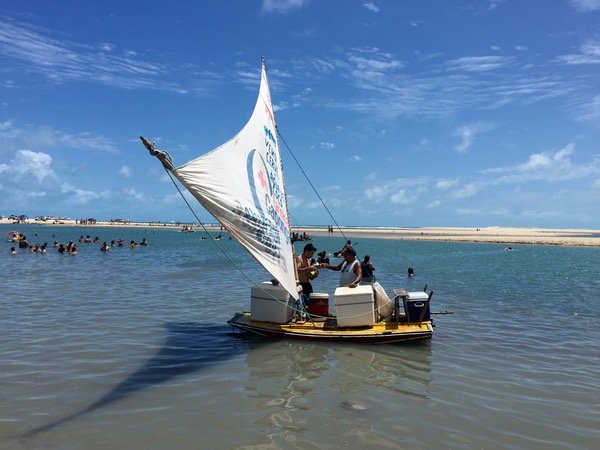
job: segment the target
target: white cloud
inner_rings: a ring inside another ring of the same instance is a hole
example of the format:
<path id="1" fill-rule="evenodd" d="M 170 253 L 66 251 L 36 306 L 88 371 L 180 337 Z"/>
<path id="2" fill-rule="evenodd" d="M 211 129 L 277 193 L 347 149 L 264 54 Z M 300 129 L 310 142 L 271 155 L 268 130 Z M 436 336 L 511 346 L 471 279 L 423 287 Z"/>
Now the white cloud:
<path id="1" fill-rule="evenodd" d="M 69 183 L 63 183 L 60 187 L 60 192 L 64 194 L 68 194 L 72 196 L 72 201 L 77 204 L 86 204 L 92 201 L 96 200 L 110 197 L 110 192 L 108 191 L 97 192 L 88 190 L 80 189 L 75 187 Z"/>
<path id="2" fill-rule="evenodd" d="M 494 10 L 500 5 L 506 1 L 507 0 L 489 0 L 488 9 L 490 11 Z"/>
<path id="3" fill-rule="evenodd" d="M 550 182 L 581 179 L 586 177 L 600 175 L 600 158 L 597 157 L 587 164 L 576 164 L 571 161 L 570 156 L 574 153 L 575 147 L 575 143 L 570 143 L 564 147 L 554 152 L 544 152 L 531 154 L 525 163 L 514 166 L 495 168 L 484 171 L 484 173 L 492 173 L 505 174 L 494 181 L 494 184 L 523 182 L 539 180 Z"/>
<path id="4" fill-rule="evenodd" d="M 353 155 L 350 157 L 350 161 L 357 162 L 359 162 L 363 160 L 363 158 L 361 156 L 357 155 Z"/>
<path id="5" fill-rule="evenodd" d="M 389 191 L 388 187 L 384 185 L 376 185 L 370 187 L 365 190 L 365 194 L 368 199 L 375 202 L 379 202 L 383 200 L 387 195 Z"/>
<path id="6" fill-rule="evenodd" d="M 529 173 L 542 170 L 550 170 L 558 165 L 564 166 L 567 161 L 568 164 L 568 156 L 574 152 L 575 144 L 571 143 L 562 149 L 553 154 L 546 152 L 539 153 L 530 155 L 528 161 L 518 166 L 518 170 L 522 172 L 529 172 Z"/>
<path id="7" fill-rule="evenodd" d="M 570 4 L 571 3 L 577 11 L 581 12 L 585 12 L 594 11 L 600 9 L 600 0 L 571 0 Z"/>
<path id="8" fill-rule="evenodd" d="M 593 98 L 591 102 L 587 104 L 582 106 L 583 113 L 578 119 L 582 121 L 600 122 L 600 95 L 598 95 Z"/>
<path id="9" fill-rule="evenodd" d="M 483 72 L 497 69 L 506 66 L 512 62 L 512 58 L 499 56 L 479 56 L 475 57 L 464 57 L 448 61 L 447 64 L 451 69 L 472 72 Z"/>
<path id="10" fill-rule="evenodd" d="M 359 53 L 354 53 L 349 55 L 348 62 L 352 65 L 351 73 L 354 79 L 362 86 L 378 86 L 381 82 L 386 74 L 400 69 L 405 66 L 401 61 L 396 59 L 391 54 L 379 52 L 378 49 L 364 49 Z"/>
<path id="11" fill-rule="evenodd" d="M 427 181 L 425 179 L 415 178 L 402 178 L 392 180 L 371 186 L 365 189 L 364 193 L 369 202 L 376 203 L 390 201 L 397 203 L 401 203 L 405 200 L 412 198 L 415 192 L 423 192 L 422 186 L 426 185 Z M 411 192 L 413 195 L 409 195 Z"/>
<path id="12" fill-rule="evenodd" d="M 461 111 L 486 110 L 515 105 L 528 105 L 549 99 L 569 96 L 585 87 L 570 78 L 547 72 L 539 77 L 529 71 L 494 71 L 488 69 L 513 63 L 513 58 L 497 57 L 482 57 L 490 59 L 462 58 L 449 63 L 452 69 L 466 69 L 462 71 L 448 69 L 448 63 L 431 63 L 435 69 L 422 74 L 403 70 L 405 63 L 394 55 L 375 48 L 353 48 L 340 58 L 331 58 L 325 62 L 317 64 L 313 59 L 307 61 L 293 60 L 295 70 L 309 77 L 322 78 L 324 74 L 331 75 L 339 74 L 353 83 L 355 93 L 345 98 L 337 97 L 326 102 L 325 107 L 358 113 L 388 120 L 404 116 L 422 119 L 438 119 L 454 115 Z M 416 53 L 420 61 L 427 59 Z"/>
<path id="13" fill-rule="evenodd" d="M 127 188 L 123 190 L 125 194 L 130 200 L 133 200 L 137 202 L 145 200 L 144 199 L 144 194 L 137 191 L 136 189 L 132 188 Z"/>
<path id="14" fill-rule="evenodd" d="M 459 183 L 459 180 L 455 178 L 456 179 L 442 179 L 438 180 L 435 186 L 437 188 L 441 190 L 447 190 L 455 186 Z"/>
<path id="15" fill-rule="evenodd" d="M 470 148 L 476 135 L 490 130 L 494 128 L 492 124 L 481 122 L 475 123 L 466 125 L 459 128 L 455 131 L 455 135 L 461 139 L 461 142 L 455 146 L 455 150 L 459 153 L 466 153 Z"/>
<path id="16" fill-rule="evenodd" d="M 126 178 L 128 178 L 131 176 L 132 172 L 131 168 L 129 166 L 125 165 L 123 165 L 118 172 L 119 174 L 120 175 Z"/>
<path id="17" fill-rule="evenodd" d="M 57 148 L 61 147 L 80 150 L 87 149 L 105 152 L 113 154 L 118 153 L 117 147 L 110 139 L 100 135 L 96 135 L 90 132 L 84 132 L 73 134 L 57 130 L 48 125 L 26 126 L 21 128 L 9 121 L 4 122 L 0 122 L 0 153 L 4 150 L 21 146 L 33 148 Z"/>
<path id="18" fill-rule="evenodd" d="M 59 84 L 69 81 L 93 81 L 104 85 L 115 86 L 125 89 L 147 89 L 184 93 L 188 90 L 182 87 L 178 82 L 166 80 L 179 68 L 145 61 L 128 51 L 121 52 L 112 45 L 104 43 L 99 46 L 82 45 L 68 40 L 51 37 L 53 31 L 13 21 L 0 20 L 0 53 L 14 62 L 11 66 L 13 73 L 37 73 L 45 76 L 48 81 Z M 211 77 L 207 76 L 201 83 L 196 83 L 195 88 L 200 93 L 205 92 L 212 82 Z"/>
<path id="19" fill-rule="evenodd" d="M 46 191 L 30 191 L 25 193 L 25 196 L 29 198 L 39 198 L 44 197 L 48 194 L 47 193 Z"/>
<path id="20" fill-rule="evenodd" d="M 558 61 L 566 63 L 568 65 L 596 64 L 600 64 L 600 42 L 593 40 L 589 40 L 581 45 L 579 54 L 562 55 L 558 57 Z"/>
<path id="21" fill-rule="evenodd" d="M 364 2 L 363 5 L 366 9 L 372 12 L 376 12 L 376 13 L 380 12 L 380 9 L 375 3 L 371 2 Z"/>
<path id="22" fill-rule="evenodd" d="M 306 2 L 306 0 L 263 0 L 261 10 L 264 13 L 278 13 L 285 14 L 294 9 L 298 9 L 302 7 Z"/>
<path id="23" fill-rule="evenodd" d="M 401 190 L 390 196 L 390 202 L 396 204 L 408 204 L 414 201 L 416 199 L 415 198 L 411 193 L 406 190 Z"/>
<path id="24" fill-rule="evenodd" d="M 454 191 L 449 194 L 449 197 L 456 199 L 462 199 L 474 196 L 480 191 L 483 186 L 483 184 L 479 182 L 472 182 L 467 184 L 461 188 Z"/>
<path id="25" fill-rule="evenodd" d="M 335 144 L 331 142 L 321 142 L 320 144 L 322 148 L 330 149 L 334 149 L 335 148 Z"/>
<path id="26" fill-rule="evenodd" d="M 30 150 L 22 149 L 16 152 L 15 158 L 10 165 L 8 169 L 10 173 L 18 178 L 21 178 L 28 175 L 35 177 L 40 184 L 46 177 L 53 175 L 53 171 L 51 167 L 52 159 L 50 155 L 42 152 L 35 152 Z"/>

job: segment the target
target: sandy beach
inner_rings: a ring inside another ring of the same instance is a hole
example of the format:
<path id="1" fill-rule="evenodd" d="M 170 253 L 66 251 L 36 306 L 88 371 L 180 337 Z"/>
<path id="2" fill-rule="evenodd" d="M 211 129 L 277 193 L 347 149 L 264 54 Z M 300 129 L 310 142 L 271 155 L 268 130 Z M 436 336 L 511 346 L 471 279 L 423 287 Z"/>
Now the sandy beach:
<path id="1" fill-rule="evenodd" d="M 562 229 L 499 227 L 466 228 L 458 227 L 421 227 L 415 228 L 343 227 L 334 231 L 333 236 L 344 236 L 348 239 L 370 238 L 408 240 L 423 240 L 453 242 L 496 243 L 509 245 L 513 244 L 579 246 L 600 247 L 600 230 L 588 229 Z M 89 225 L 82 225 L 74 220 L 62 220 L 58 223 L 50 221 L 45 222 L 32 220 L 22 223 L 16 223 L 6 218 L 2 218 L 0 224 L 14 224 L 16 231 L 26 232 L 26 228 L 29 224 L 63 226 L 128 227 L 132 228 L 147 227 L 172 228 L 180 229 L 185 223 L 145 222 L 112 222 L 102 221 Z M 329 235 L 326 227 L 294 227 L 294 231 L 301 233 L 306 233 L 310 236 L 325 236 Z M 211 231 L 220 230 L 220 226 L 216 224 L 205 224 L 204 227 Z M 202 226 L 194 225 L 195 231 L 203 231 Z"/>
<path id="2" fill-rule="evenodd" d="M 362 238 L 399 239 L 412 240 L 424 240 L 454 242 L 517 244 L 579 246 L 600 247 L 600 230 L 564 229 L 527 228 L 509 227 L 493 227 L 471 228 L 447 227 L 391 228 L 366 228 L 342 228 L 341 232 L 349 239 Z M 315 236 L 322 236 L 328 234 L 326 229 L 314 228 L 300 228 L 296 230 Z M 339 235 L 340 231 L 336 230 L 334 235 Z"/>

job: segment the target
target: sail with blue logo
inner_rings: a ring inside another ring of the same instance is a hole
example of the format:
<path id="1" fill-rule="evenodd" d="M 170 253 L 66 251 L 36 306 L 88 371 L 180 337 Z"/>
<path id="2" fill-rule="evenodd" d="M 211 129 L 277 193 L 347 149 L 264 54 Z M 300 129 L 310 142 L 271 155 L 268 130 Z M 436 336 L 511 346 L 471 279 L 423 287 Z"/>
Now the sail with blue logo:
<path id="1" fill-rule="evenodd" d="M 265 269 L 297 300 L 298 295 L 290 234 L 290 226 L 279 145 L 276 134 L 276 125 L 265 67 L 263 63 L 258 99 L 251 117 L 242 130 L 230 140 L 213 150 L 171 171 L 190 192 Z"/>

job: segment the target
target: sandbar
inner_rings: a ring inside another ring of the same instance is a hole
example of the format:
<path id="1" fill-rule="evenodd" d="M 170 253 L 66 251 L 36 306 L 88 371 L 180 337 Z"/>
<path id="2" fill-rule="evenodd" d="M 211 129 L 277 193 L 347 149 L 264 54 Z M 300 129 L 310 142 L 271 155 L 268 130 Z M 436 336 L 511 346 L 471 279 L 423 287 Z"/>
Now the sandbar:
<path id="1" fill-rule="evenodd" d="M 448 242 L 495 243 L 508 245 L 512 244 L 600 247 L 600 230 L 590 229 L 559 229 L 516 227 L 500 227 L 496 226 L 472 228 L 466 227 L 418 227 L 414 228 L 388 227 L 347 227 L 335 228 L 333 235 L 328 232 L 327 227 L 311 226 L 295 226 L 292 230 L 300 234 L 306 233 L 310 236 L 335 236 L 353 240 L 361 238 L 435 241 Z M 152 227 L 181 229 L 185 225 L 191 225 L 195 231 L 203 231 L 203 227 L 197 224 L 174 222 L 121 222 L 99 221 L 93 224 L 83 225 L 74 220 L 46 221 L 36 221 L 31 219 L 23 223 L 16 223 L 6 218 L 2 218 L 0 224 L 13 224 L 15 230 L 26 233 L 26 227 L 30 224 L 60 226 L 80 226 L 142 228 Z M 221 230 L 220 224 L 204 224 L 204 228 L 212 232 Z"/>
<path id="2" fill-rule="evenodd" d="M 560 229 L 501 227 L 491 226 L 493 227 L 468 228 L 464 227 L 435 227 L 395 228 L 363 227 L 359 228 L 349 227 L 334 230 L 334 235 L 344 235 L 347 239 L 360 238 L 366 238 L 418 240 L 453 242 L 516 244 L 577 246 L 600 247 L 600 230 L 584 229 Z M 300 233 L 306 232 L 310 236 L 324 236 L 329 234 L 326 228 L 302 227 L 294 230 Z"/>

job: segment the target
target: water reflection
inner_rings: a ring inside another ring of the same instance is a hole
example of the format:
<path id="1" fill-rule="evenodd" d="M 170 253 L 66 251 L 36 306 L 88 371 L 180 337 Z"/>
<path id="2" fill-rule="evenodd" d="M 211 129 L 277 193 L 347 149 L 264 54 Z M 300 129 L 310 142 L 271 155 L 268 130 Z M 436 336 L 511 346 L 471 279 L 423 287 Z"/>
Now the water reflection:
<path id="1" fill-rule="evenodd" d="M 390 393 L 413 396 L 423 398 L 429 398 L 429 385 L 431 381 L 431 345 L 429 341 L 392 346 L 348 347 L 341 346 L 335 350 L 337 374 L 334 380 L 340 380 L 335 385 L 340 391 L 349 395 L 362 392 L 366 383 L 373 388 L 382 388 Z"/>
<path id="2" fill-rule="evenodd" d="M 147 388 L 171 381 L 177 378 L 223 362 L 245 352 L 257 343 L 253 340 L 235 338 L 228 325 L 207 324 L 192 322 L 166 323 L 166 341 L 156 354 L 149 359 L 138 369 L 103 396 L 85 408 L 60 419 L 29 431 L 22 437 L 30 437 L 42 432 L 47 431 L 125 398 Z"/>
<path id="3" fill-rule="evenodd" d="M 260 417 L 255 421 L 267 429 L 265 445 L 285 446 L 295 441 L 300 445 L 310 445 L 311 436 L 331 436 L 331 427 L 339 427 L 342 422 L 351 427 L 367 421 L 378 421 L 387 416 L 397 414 L 396 405 L 402 403 L 408 397 L 421 401 L 429 399 L 429 387 L 431 380 L 431 346 L 428 342 L 399 346 L 365 346 L 329 345 L 316 343 L 278 342 L 254 348 L 247 353 L 245 360 L 250 375 L 244 385 L 244 392 L 248 401 L 252 402 Z M 329 446 L 336 447 L 340 442 L 318 442 L 323 449 Z"/>

